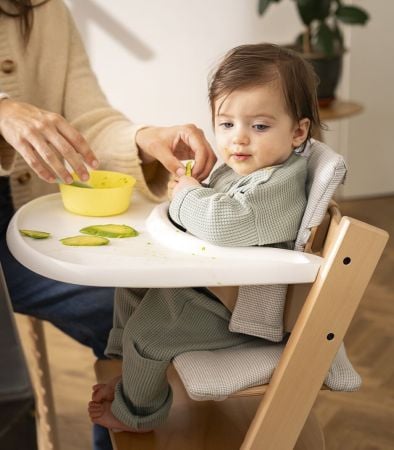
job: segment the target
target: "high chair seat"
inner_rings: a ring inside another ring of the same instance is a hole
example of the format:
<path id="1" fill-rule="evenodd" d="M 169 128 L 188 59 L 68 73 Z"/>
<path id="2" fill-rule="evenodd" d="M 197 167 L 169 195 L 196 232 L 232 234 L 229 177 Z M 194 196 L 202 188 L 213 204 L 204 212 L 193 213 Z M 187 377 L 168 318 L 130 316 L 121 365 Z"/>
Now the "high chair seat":
<path id="1" fill-rule="evenodd" d="M 303 152 L 301 156 L 307 158 L 307 178 L 306 182 L 307 204 L 296 238 L 294 250 L 303 252 L 311 234 L 311 230 L 321 224 L 326 213 L 330 202 L 336 189 L 346 176 L 346 167 L 343 157 L 323 143 L 312 139 Z M 230 322 L 230 331 L 244 333 L 274 341 L 279 342 L 283 339 L 284 334 L 283 319 L 287 287 L 286 285 L 266 284 L 258 286 L 240 286 L 237 299 Z"/>
<path id="2" fill-rule="evenodd" d="M 230 349 L 210 351 L 187 352 L 174 358 L 174 366 L 180 377 L 190 398 L 197 400 L 222 400 L 231 395 L 252 387 L 268 384 L 281 358 L 285 345 L 257 339 Z M 331 390 L 344 391 L 355 391 L 361 386 L 361 378 L 354 369 L 347 356 L 344 346 L 342 344 L 332 366 L 324 381 L 325 386 Z"/>

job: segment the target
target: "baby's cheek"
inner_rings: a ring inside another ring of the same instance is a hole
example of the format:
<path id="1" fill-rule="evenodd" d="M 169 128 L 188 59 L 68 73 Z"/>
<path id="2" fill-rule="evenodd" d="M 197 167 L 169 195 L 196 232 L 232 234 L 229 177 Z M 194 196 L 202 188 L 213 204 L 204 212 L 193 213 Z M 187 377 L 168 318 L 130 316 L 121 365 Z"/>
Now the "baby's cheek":
<path id="1" fill-rule="evenodd" d="M 217 151 L 218 155 L 222 160 L 226 160 L 228 157 L 228 148 L 225 146 L 223 146 L 217 145 Z"/>

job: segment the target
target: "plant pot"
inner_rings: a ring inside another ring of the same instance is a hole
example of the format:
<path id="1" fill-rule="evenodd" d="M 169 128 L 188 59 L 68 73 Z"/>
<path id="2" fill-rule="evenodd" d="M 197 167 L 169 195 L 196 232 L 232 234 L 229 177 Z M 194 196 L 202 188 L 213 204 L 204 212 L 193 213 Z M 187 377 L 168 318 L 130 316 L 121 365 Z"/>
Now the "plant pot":
<path id="1" fill-rule="evenodd" d="M 300 53 L 302 57 L 308 61 L 312 65 L 319 80 L 317 88 L 317 93 L 319 104 L 322 107 L 328 106 L 335 98 L 335 91 L 339 82 L 342 72 L 343 51 L 338 52 L 338 54 L 331 56 L 327 56 L 320 53 L 303 53 L 301 48 L 297 45 L 291 44 L 291 45 L 284 46 Z"/>
<path id="2" fill-rule="evenodd" d="M 303 55 L 307 61 L 309 61 L 313 67 L 319 79 L 319 83 L 317 87 L 317 94 L 320 106 L 328 106 L 335 98 L 335 92 L 342 73 L 342 68 L 343 54 L 339 54 L 331 57 L 312 55 Z"/>

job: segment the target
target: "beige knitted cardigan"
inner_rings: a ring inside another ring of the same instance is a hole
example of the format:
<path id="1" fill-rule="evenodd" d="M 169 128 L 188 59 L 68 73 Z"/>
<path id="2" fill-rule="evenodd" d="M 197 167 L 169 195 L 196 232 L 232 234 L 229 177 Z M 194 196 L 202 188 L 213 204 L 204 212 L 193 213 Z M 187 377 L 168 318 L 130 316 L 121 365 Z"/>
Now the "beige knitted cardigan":
<path id="1" fill-rule="evenodd" d="M 100 168 L 124 172 L 136 176 L 138 189 L 152 200 L 161 201 L 165 192 L 167 175 L 162 166 L 157 170 L 153 182 L 147 183 L 141 166 L 135 141 L 135 134 L 142 126 L 133 124 L 120 113 L 109 106 L 92 71 L 79 35 L 68 10 L 61 0 L 50 0 L 49 2 L 34 9 L 33 31 L 26 49 L 20 34 L 19 21 L 0 14 L 0 92 L 5 92 L 15 99 L 35 105 L 43 109 L 61 114 L 85 136 L 100 161 Z M 37 196 L 57 191 L 57 186 L 46 183 L 40 180 L 17 153 L 0 137 L 0 176 L 9 175 L 14 205 L 18 207 Z M 0 4 L 5 8 L 9 7 L 5 0 L 0 0 Z M 13 70 L 2 70 L 5 66 L 9 68 L 11 63 Z"/>

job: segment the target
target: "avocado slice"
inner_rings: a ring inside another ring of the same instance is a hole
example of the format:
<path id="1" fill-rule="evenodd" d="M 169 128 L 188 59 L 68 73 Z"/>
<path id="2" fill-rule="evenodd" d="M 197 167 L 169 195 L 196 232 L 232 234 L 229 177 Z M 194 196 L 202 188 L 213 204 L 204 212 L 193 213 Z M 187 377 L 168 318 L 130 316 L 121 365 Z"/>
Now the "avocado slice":
<path id="1" fill-rule="evenodd" d="M 187 176 L 191 176 L 192 174 L 192 161 L 187 161 L 186 166 L 186 171 L 185 175 Z"/>
<path id="2" fill-rule="evenodd" d="M 34 239 L 45 239 L 51 236 L 51 234 L 50 233 L 41 231 L 24 229 L 20 229 L 19 231 L 22 235 L 27 236 Z"/>
<path id="3" fill-rule="evenodd" d="M 103 237 L 95 236 L 87 236 L 79 235 L 77 236 L 69 237 L 61 239 L 59 240 L 61 241 L 63 245 L 72 246 L 100 246 L 109 244 L 109 240 Z"/>
<path id="4" fill-rule="evenodd" d="M 127 225 L 108 224 L 106 225 L 95 225 L 86 227 L 81 229 L 80 232 L 86 234 L 111 238 L 118 238 L 135 237 L 139 235 L 138 231 L 131 227 Z"/>

